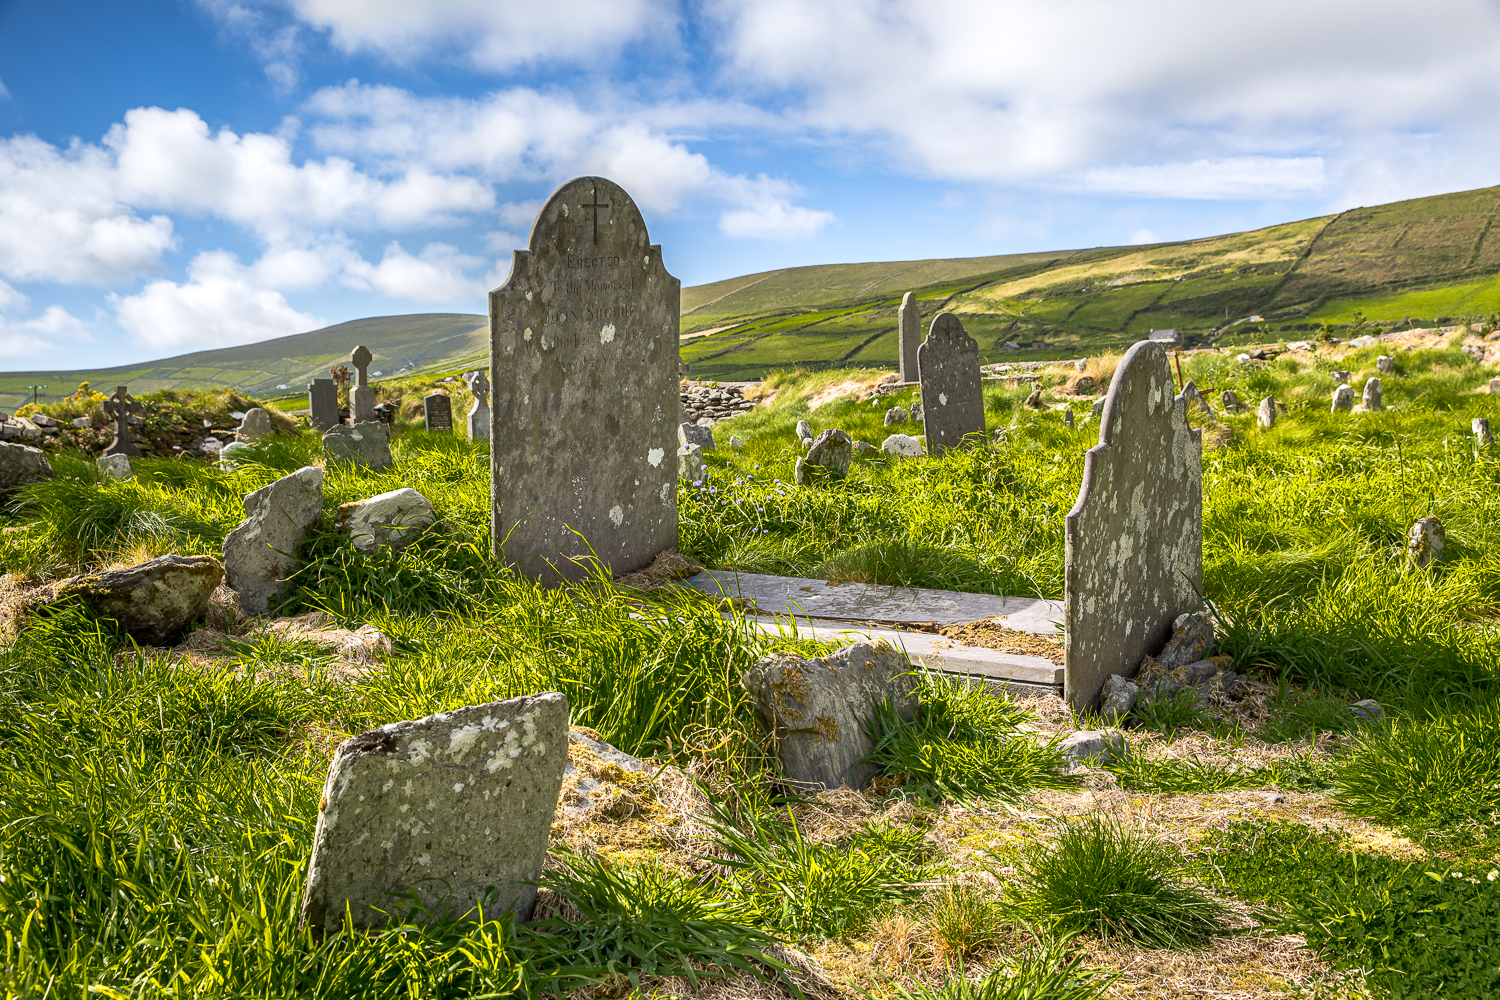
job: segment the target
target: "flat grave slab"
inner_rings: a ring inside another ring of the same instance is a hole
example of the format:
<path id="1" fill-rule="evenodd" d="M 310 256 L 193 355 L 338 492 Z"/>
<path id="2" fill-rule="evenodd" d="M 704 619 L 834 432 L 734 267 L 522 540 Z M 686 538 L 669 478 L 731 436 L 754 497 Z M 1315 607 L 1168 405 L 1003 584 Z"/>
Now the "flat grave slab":
<path id="1" fill-rule="evenodd" d="M 927 669 L 947 674 L 968 676 L 1017 694 L 1029 695 L 1062 694 L 1064 668 L 1044 657 L 1002 652 L 982 647 L 966 646 L 940 635 L 887 628 L 839 625 L 799 618 L 792 622 L 786 619 L 758 616 L 752 620 L 758 630 L 772 634 L 787 632 L 794 624 L 799 634 L 842 643 L 883 639 L 895 648 L 904 651 L 912 661 L 922 663 Z"/>
<path id="2" fill-rule="evenodd" d="M 1065 610 L 1061 601 L 853 583 L 831 584 L 825 580 L 744 573 L 731 570 L 707 570 L 684 582 L 707 594 L 734 597 L 753 602 L 762 614 L 789 615 L 799 618 L 867 623 L 933 622 L 940 625 L 975 621 L 992 616 L 1002 617 L 1007 628 L 1040 635 L 1058 635 Z"/>

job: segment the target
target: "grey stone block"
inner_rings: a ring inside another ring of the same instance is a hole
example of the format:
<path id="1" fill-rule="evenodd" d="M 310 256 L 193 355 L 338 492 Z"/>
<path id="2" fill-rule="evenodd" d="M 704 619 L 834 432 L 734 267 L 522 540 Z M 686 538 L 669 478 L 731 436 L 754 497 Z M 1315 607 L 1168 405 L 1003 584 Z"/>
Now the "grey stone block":
<path id="1" fill-rule="evenodd" d="M 121 569 L 70 578 L 57 587 L 55 600 L 79 599 L 100 617 L 116 620 L 119 628 L 143 645 L 162 645 L 182 632 L 187 625 L 201 618 L 207 609 L 209 598 L 224 576 L 224 566 L 212 556 L 192 556 L 166 555 Z"/>
<path id="2" fill-rule="evenodd" d="M 305 532 L 322 515 L 324 470 L 310 465 L 245 496 L 243 503 L 247 518 L 226 537 L 223 550 L 226 580 L 243 611 L 252 615 L 267 614 L 272 600 L 282 595 L 287 577 L 301 565 L 294 556 Z"/>

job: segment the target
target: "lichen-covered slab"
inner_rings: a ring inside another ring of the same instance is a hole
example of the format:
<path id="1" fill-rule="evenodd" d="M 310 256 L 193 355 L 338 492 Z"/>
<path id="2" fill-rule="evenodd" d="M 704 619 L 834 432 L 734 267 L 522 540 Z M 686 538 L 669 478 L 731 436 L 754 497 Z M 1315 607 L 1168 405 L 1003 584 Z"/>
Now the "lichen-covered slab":
<path id="1" fill-rule="evenodd" d="M 862 787 L 875 770 L 863 761 L 874 750 L 874 744 L 861 725 L 874 714 L 876 702 L 888 698 L 900 716 L 909 720 L 917 708 L 909 659 L 885 641 L 859 642 L 823 658 L 806 659 L 791 653 L 770 654 L 743 673 L 741 680 L 764 727 L 772 736 L 785 778 L 806 789 Z"/>
<path id="2" fill-rule="evenodd" d="M 927 451 L 933 458 L 960 444 L 970 434 L 983 434 L 985 430 L 984 413 L 977 342 L 966 333 L 958 317 L 944 311 L 933 319 L 927 338 L 917 350 Z"/>
<path id="3" fill-rule="evenodd" d="M 400 920 L 411 904 L 395 895 L 414 893 L 434 920 L 462 916 L 483 901 L 488 916 L 513 906 L 519 920 L 529 919 L 535 898 L 533 882 L 540 874 L 567 761 L 568 707 L 564 694 L 552 692 L 470 707 L 375 729 L 345 742 L 336 751 L 321 802 L 302 910 L 304 923 L 323 933 L 340 929 L 347 905 L 355 927 L 384 927 L 388 913 Z"/>
<path id="4" fill-rule="evenodd" d="M 678 384 L 679 281 L 664 269 L 660 247 L 651 244 L 641 215 L 626 191 L 607 179 L 584 176 L 556 190 L 538 213 L 525 251 L 515 251 L 510 280 L 490 295 L 493 546 L 523 573 L 546 582 L 582 579 L 594 555 L 613 576 L 639 569 L 677 542 L 675 435 L 681 417 Z"/>
<path id="5" fill-rule="evenodd" d="M 1117 369 L 1102 414 L 1099 443 L 1085 454 L 1083 481 L 1077 501 L 1066 519 L 1065 612 L 1065 697 L 1078 709 L 1096 706 L 1105 680 L 1112 674 L 1133 677 L 1143 657 L 1157 653 L 1170 636 L 1174 619 L 1200 606 L 1202 551 L 1201 433 L 1187 426 L 1184 397 L 1173 395 L 1174 384 L 1165 350 L 1155 343 L 1142 342 L 1132 346 Z"/>

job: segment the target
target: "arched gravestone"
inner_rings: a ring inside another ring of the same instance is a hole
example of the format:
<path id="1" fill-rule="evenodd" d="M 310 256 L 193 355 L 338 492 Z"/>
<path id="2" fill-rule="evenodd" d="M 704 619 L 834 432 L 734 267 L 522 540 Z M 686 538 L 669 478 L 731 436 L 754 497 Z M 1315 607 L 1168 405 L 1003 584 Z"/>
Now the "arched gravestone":
<path id="1" fill-rule="evenodd" d="M 951 313 L 942 312 L 933 319 L 928 335 L 917 351 L 927 452 L 933 457 L 959 445 L 968 434 L 984 434 L 985 425 L 977 342 L 966 333 L 959 319 Z"/>
<path id="2" fill-rule="evenodd" d="M 640 569 L 678 542 L 676 432 L 679 423 L 678 352 L 680 282 L 664 269 L 660 247 L 651 244 L 640 212 L 624 189 L 604 178 L 586 177 L 568 182 L 548 199 L 533 223 L 527 250 L 515 252 L 510 280 L 490 295 L 492 546 L 522 573 L 549 583 L 583 578 L 592 552 L 613 575 Z"/>
<path id="3" fill-rule="evenodd" d="M 1102 413 L 1099 444 L 1086 452 L 1082 485 L 1076 504 L 1066 517 L 1064 697 L 1076 708 L 1094 708 L 1109 674 L 1134 675 L 1143 657 L 1157 654 L 1171 634 L 1174 618 L 1199 608 L 1202 574 L 1201 432 L 1188 427 L 1184 396 L 1173 396 L 1174 384 L 1166 353 L 1160 345 L 1147 341 L 1132 346 L 1116 370 Z"/>

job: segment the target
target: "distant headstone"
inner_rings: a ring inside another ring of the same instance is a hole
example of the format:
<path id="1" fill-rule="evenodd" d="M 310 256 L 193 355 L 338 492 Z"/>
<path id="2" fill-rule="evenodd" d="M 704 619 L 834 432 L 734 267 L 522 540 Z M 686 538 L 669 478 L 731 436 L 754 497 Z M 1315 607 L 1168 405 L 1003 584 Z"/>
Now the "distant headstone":
<path id="1" fill-rule="evenodd" d="M 1193 381 L 1189 380 L 1184 385 L 1181 393 L 1188 414 L 1200 413 L 1210 423 L 1218 425 L 1218 420 L 1207 401 L 1202 395 Z"/>
<path id="2" fill-rule="evenodd" d="M 394 464 L 389 448 L 386 426 L 380 422 L 371 421 L 352 425 L 337 425 L 322 436 L 324 458 L 326 462 L 343 462 L 376 470 L 384 469 Z"/>
<path id="3" fill-rule="evenodd" d="M 810 425 L 807 420 L 799 420 L 795 426 L 795 433 L 805 449 L 811 446 L 815 438 Z"/>
<path id="4" fill-rule="evenodd" d="M 925 422 L 924 411 L 922 402 L 918 401 L 912 404 L 909 409 L 909 419 L 914 422 L 922 423 Z"/>
<path id="5" fill-rule="evenodd" d="M 1076 708 L 1095 708 L 1106 679 L 1112 674 L 1132 677 L 1144 657 L 1162 649 L 1178 616 L 1198 609 L 1202 582 L 1202 527 L 1201 432 L 1188 427 L 1183 396 L 1173 396 L 1173 379 L 1165 350 L 1150 341 L 1135 344 L 1120 363 L 1110 387 L 1100 429 L 1100 443 L 1086 453 L 1082 488 L 1065 524 L 1065 697 Z"/>
<path id="6" fill-rule="evenodd" d="M 824 479 L 841 479 L 846 476 L 852 457 L 852 438 L 842 429 L 828 429 L 819 434 L 805 456 L 797 459 L 794 468 L 794 479 L 800 485 L 813 485 Z"/>
<path id="7" fill-rule="evenodd" d="M 1389 373 L 1393 371 L 1394 367 L 1394 359 L 1389 356 L 1382 355 L 1377 358 L 1376 364 L 1377 370 L 1383 373 Z"/>
<path id="8" fill-rule="evenodd" d="M 467 429 L 470 441 L 486 441 L 490 440 L 491 418 L 489 403 L 490 383 L 485 372 L 481 370 L 472 374 L 468 379 L 469 387 L 474 398 L 474 402 L 467 414 Z"/>
<path id="9" fill-rule="evenodd" d="M 101 456 L 96 461 L 97 468 L 104 474 L 112 478 L 121 480 L 133 478 L 134 474 L 129 458 L 124 455 L 118 455 Z"/>
<path id="10" fill-rule="evenodd" d="M 715 441 L 711 427 L 706 427 L 691 423 L 679 423 L 678 432 L 679 447 L 694 444 L 698 445 L 705 451 L 711 451 L 716 449 Z"/>
<path id="11" fill-rule="evenodd" d="M 516 251 L 508 283 L 490 295 L 492 406 L 492 545 L 524 574 L 549 582 L 583 579 L 595 557 L 614 576 L 642 568 L 678 542 L 674 432 L 680 421 L 678 354 L 680 282 L 665 270 L 659 246 L 651 244 L 641 213 L 624 189 L 602 177 L 583 177 L 564 184 L 543 205 L 532 228 L 527 251 Z"/>
<path id="12" fill-rule="evenodd" d="M 374 390 L 368 383 L 368 368 L 373 358 L 367 347 L 359 345 L 351 353 L 351 361 L 356 373 L 356 383 L 349 393 L 350 403 L 351 425 L 376 420 L 374 409 Z"/>
<path id="13" fill-rule="evenodd" d="M 128 394 L 127 386 L 117 386 L 116 392 L 101 404 L 105 414 L 114 420 L 114 439 L 103 451 L 104 455 L 122 455 L 132 458 L 142 455 L 131 439 L 129 426 L 131 417 L 144 413 L 144 406 Z"/>
<path id="14" fill-rule="evenodd" d="M 451 398 L 443 393 L 433 393 L 423 397 L 425 429 L 431 432 L 452 432 L 452 409 Z"/>
<path id="15" fill-rule="evenodd" d="M 898 335 L 898 345 L 901 381 L 909 383 L 918 381 L 918 351 L 922 338 L 920 312 L 913 292 L 905 292 L 898 313 L 899 330 Z"/>
<path id="16" fill-rule="evenodd" d="M 1341 370 L 1331 372 L 1332 379 L 1337 383 L 1348 384 L 1351 375 L 1351 371 Z"/>
<path id="17" fill-rule="evenodd" d="M 308 386 L 310 421 L 312 427 L 320 433 L 325 432 L 335 425 L 339 423 L 339 411 L 337 383 L 331 378 L 315 378 Z"/>
<path id="18" fill-rule="evenodd" d="M 1424 567 L 1434 562 L 1443 560 L 1445 556 L 1445 529 L 1440 519 L 1435 516 L 1429 516 L 1417 520 L 1412 526 L 1408 534 L 1407 555 L 1417 566 Z"/>
<path id="19" fill-rule="evenodd" d="M 1353 406 L 1353 390 L 1348 384 L 1341 384 L 1333 392 L 1330 412 L 1351 411 Z"/>
<path id="20" fill-rule="evenodd" d="M 1500 394 L 1500 376 L 1492 377 L 1489 383 L 1489 391 L 1493 394 Z"/>
<path id="21" fill-rule="evenodd" d="M 252 442 L 270 435 L 273 431 L 271 420 L 268 411 L 260 407 L 256 407 L 248 410 L 235 432 L 236 441 Z"/>
<path id="22" fill-rule="evenodd" d="M 944 311 L 934 318 L 927 337 L 918 351 L 925 435 L 928 454 L 936 457 L 957 446 L 970 434 L 984 434 L 985 425 L 977 342 L 967 334 L 957 316 Z"/>
<path id="23" fill-rule="evenodd" d="M 1238 413 L 1244 408 L 1235 391 L 1225 389 L 1221 394 L 1221 402 L 1226 411 L 1230 413 Z"/>
<path id="24" fill-rule="evenodd" d="M 343 742 L 334 755 L 319 811 L 302 908 L 303 923 L 321 934 L 340 930 L 347 910 L 355 927 L 372 928 L 400 922 L 410 904 L 392 894 L 415 894 L 434 920 L 460 918 L 482 904 L 486 915 L 497 917 L 510 906 L 518 920 L 530 919 L 567 760 L 568 706 L 565 695 L 553 692 L 462 708 L 414 721 L 393 723 Z"/>
<path id="25" fill-rule="evenodd" d="M 703 459 L 703 449 L 701 445 L 694 444 L 680 446 L 676 453 L 678 476 L 679 480 L 691 482 L 701 480 L 705 474 L 705 465 Z"/>
<path id="26" fill-rule="evenodd" d="M 1475 444 L 1480 447 L 1487 447 L 1493 443 L 1493 439 L 1490 424 L 1487 418 L 1477 417 L 1471 421 L 1471 431 L 1475 440 Z"/>
<path id="27" fill-rule="evenodd" d="M 888 427 L 896 424 L 908 422 L 909 418 L 909 411 L 904 407 L 897 406 L 889 408 L 885 413 L 884 418 L 884 426 Z"/>
<path id="28" fill-rule="evenodd" d="M 1371 377 L 1366 382 L 1362 396 L 1362 407 L 1366 412 L 1383 410 L 1382 380 L 1376 377 Z"/>
<path id="29" fill-rule="evenodd" d="M 1273 397 L 1267 396 L 1261 402 L 1258 409 L 1258 422 L 1261 427 L 1267 429 L 1274 427 L 1277 415 L 1277 405 Z"/>
<path id="30" fill-rule="evenodd" d="M 1075 426 L 1075 419 L 1074 414 L 1071 408 L 1069 408 L 1064 410 L 1063 419 L 1064 426 L 1069 429 L 1073 429 Z"/>
<path id="31" fill-rule="evenodd" d="M 1100 418 L 1103 412 L 1106 400 L 1105 398 L 1100 398 L 1092 403 L 1091 418 L 1096 419 Z"/>

